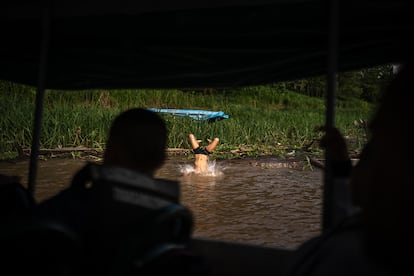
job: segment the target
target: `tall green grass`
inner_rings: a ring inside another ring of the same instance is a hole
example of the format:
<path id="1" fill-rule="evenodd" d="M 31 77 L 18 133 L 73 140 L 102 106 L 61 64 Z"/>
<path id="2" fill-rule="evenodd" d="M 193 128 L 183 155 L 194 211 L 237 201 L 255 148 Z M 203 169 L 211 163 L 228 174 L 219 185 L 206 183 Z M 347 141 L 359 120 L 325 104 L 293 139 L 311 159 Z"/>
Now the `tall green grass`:
<path id="1" fill-rule="evenodd" d="M 171 115 L 161 115 L 166 121 L 169 131 L 169 148 L 190 148 L 187 135 L 192 132 L 200 139 L 219 137 L 221 141 L 216 151 L 216 155 L 229 156 L 237 156 L 238 151 L 256 155 L 267 154 L 283 155 L 287 150 L 308 148 L 318 152 L 317 144 L 312 144 L 320 135 L 314 128 L 324 124 L 325 108 L 323 99 L 310 97 L 269 86 L 257 86 L 219 91 L 212 90 L 200 91 L 161 90 L 125 90 L 109 91 L 105 90 L 87 91 L 47 91 L 45 97 L 45 106 L 41 138 L 41 148 L 48 148 L 81 146 L 97 148 L 104 148 L 108 130 L 114 117 L 124 110 L 135 107 L 143 107 L 220 110 L 230 115 L 229 119 L 210 123 L 203 121 L 196 121 L 189 118 L 178 118 Z M 0 108 L 2 115 L 0 123 L 0 157 L 4 158 L 16 155 L 16 144 L 29 149 L 31 142 L 35 92 L 33 88 L 16 84 L 0 82 Z M 346 136 L 355 142 L 356 149 L 361 146 L 366 136 L 365 130 L 354 123 L 360 119 L 367 120 L 370 115 L 370 107 L 367 103 L 355 100 L 351 103 L 339 102 L 336 117 L 337 125 Z"/>

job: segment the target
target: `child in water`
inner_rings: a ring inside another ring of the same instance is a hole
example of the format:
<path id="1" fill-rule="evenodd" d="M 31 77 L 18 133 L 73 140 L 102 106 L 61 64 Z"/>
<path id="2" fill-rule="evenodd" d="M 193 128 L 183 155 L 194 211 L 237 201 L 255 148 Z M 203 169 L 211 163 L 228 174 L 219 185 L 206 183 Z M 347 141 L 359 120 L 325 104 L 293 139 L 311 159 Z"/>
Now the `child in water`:
<path id="1" fill-rule="evenodd" d="M 219 138 L 215 137 L 213 141 L 207 139 L 209 143 L 206 147 L 200 147 L 199 142 L 200 144 L 201 140 L 197 140 L 195 136 L 192 134 L 189 135 L 190 143 L 191 144 L 195 157 L 194 164 L 194 168 L 195 172 L 200 173 L 206 173 L 208 170 L 208 165 L 209 155 L 216 147 L 219 142 Z"/>

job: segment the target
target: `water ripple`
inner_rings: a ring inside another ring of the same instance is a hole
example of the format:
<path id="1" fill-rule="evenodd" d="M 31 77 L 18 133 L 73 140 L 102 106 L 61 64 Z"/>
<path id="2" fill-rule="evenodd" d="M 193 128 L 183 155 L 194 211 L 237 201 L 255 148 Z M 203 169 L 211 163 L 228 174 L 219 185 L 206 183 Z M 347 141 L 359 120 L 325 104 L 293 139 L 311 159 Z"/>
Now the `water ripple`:
<path id="1" fill-rule="evenodd" d="M 286 163 L 277 163 L 277 161 L 266 159 L 263 163 L 259 160 L 223 160 L 210 163 L 210 174 L 206 176 L 191 173 L 185 176 L 183 174 L 184 170 L 191 171 L 192 165 L 191 161 L 170 159 L 157 173 L 157 177 L 181 181 L 181 197 L 182 203 L 190 208 L 195 218 L 195 236 L 223 240 L 244 242 L 261 245 L 294 248 L 306 240 L 320 233 L 321 191 L 322 171 L 303 170 L 298 166 L 290 166 Z M 54 159 L 47 161 L 40 161 L 36 197 L 39 201 L 52 196 L 69 185 L 71 177 L 84 163 L 83 161 L 67 159 Z M 0 173 L 19 175 L 25 183 L 27 177 L 28 162 L 13 163 L 0 163 Z"/>

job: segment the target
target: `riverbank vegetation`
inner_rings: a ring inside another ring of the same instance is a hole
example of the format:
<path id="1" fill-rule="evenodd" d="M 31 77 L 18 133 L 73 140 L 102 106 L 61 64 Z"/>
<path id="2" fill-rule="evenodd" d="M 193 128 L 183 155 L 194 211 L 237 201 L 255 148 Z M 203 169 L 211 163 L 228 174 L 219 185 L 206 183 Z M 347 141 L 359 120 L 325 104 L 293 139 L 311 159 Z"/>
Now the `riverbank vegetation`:
<path id="1" fill-rule="evenodd" d="M 275 155 L 282 157 L 299 156 L 322 156 L 317 142 L 321 134 L 314 129 L 324 124 L 325 110 L 324 89 L 325 85 L 323 77 L 261 86 L 228 89 L 177 90 L 140 90 L 46 91 L 44 106 L 41 148 L 51 149 L 73 147 L 87 147 L 102 152 L 110 124 L 114 117 L 121 112 L 132 107 L 195 109 L 222 111 L 229 115 L 229 119 L 214 122 L 198 121 L 161 114 L 168 124 L 169 132 L 169 148 L 185 150 L 190 149 L 188 134 L 193 133 L 200 139 L 219 137 L 221 141 L 214 154 L 214 158 L 234 158 L 246 156 Z M 348 138 L 351 154 L 357 154 L 365 142 L 367 136 L 366 125 L 381 88 L 391 75 L 371 80 L 371 84 L 361 81 L 362 71 L 340 75 L 340 85 L 337 105 L 336 124 L 343 134 Z M 0 82 L 0 108 L 3 114 L 0 123 L 0 159 L 13 158 L 30 149 L 32 130 L 35 91 L 33 87 L 7 82 Z M 379 72 L 389 72 L 389 66 L 374 72 L 378 77 Z"/>

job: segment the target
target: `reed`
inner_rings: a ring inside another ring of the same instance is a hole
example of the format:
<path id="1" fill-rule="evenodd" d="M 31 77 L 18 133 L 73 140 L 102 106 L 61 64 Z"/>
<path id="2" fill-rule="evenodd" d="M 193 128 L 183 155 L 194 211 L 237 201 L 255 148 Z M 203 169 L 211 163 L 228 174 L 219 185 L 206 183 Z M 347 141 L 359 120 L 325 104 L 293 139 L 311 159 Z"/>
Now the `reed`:
<path id="1" fill-rule="evenodd" d="M 168 126 L 169 132 L 169 148 L 190 148 L 188 141 L 188 134 L 193 133 L 202 139 L 219 137 L 221 141 L 216 151 L 216 156 L 237 157 L 243 154 L 257 155 L 272 154 L 284 155 L 287 151 L 306 149 L 318 154 L 317 144 L 311 144 L 321 136 L 314 128 L 324 124 L 324 99 L 311 97 L 270 86 L 258 86 L 218 91 L 214 90 L 194 91 L 166 90 L 125 90 L 109 91 L 105 90 L 85 91 L 46 91 L 41 140 L 41 147 L 48 148 L 83 146 L 103 149 L 110 125 L 115 116 L 124 110 L 134 107 L 144 107 L 219 110 L 231 115 L 229 119 L 211 123 L 184 118 L 180 118 L 162 114 Z M 26 86 L 0 82 L 0 108 L 3 115 L 0 124 L 1 135 L 0 140 L 0 158 L 16 156 L 16 145 L 25 148 L 30 148 L 32 135 L 33 107 L 35 93 L 34 89 Z M 366 139 L 366 130 L 357 122 L 369 118 L 370 106 L 364 102 L 354 100 L 352 104 L 339 102 L 336 119 L 337 125 L 350 140 L 355 150 L 359 149 Z"/>

